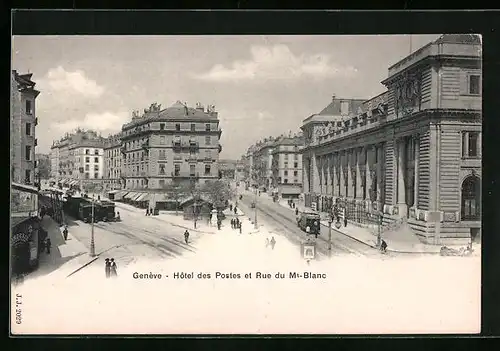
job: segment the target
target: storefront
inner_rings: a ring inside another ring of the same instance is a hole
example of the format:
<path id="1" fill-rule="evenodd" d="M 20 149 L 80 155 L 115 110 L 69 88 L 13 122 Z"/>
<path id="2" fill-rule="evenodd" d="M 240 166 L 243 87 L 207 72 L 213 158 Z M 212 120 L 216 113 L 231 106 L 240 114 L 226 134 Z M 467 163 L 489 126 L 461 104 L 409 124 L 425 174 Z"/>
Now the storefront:
<path id="1" fill-rule="evenodd" d="M 20 184 L 12 183 L 11 202 L 11 255 L 12 259 L 11 264 L 13 274 L 26 273 L 38 266 L 39 251 L 41 246 L 40 242 L 45 239 L 39 234 L 40 230 L 40 220 L 38 216 L 38 192 L 37 188 Z"/>

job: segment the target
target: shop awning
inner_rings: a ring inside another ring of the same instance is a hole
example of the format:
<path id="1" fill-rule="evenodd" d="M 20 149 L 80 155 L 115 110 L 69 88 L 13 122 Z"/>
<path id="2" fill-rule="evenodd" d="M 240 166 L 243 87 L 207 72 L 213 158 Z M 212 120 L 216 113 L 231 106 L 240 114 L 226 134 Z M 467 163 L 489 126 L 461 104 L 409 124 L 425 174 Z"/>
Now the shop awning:
<path id="1" fill-rule="evenodd" d="M 151 194 L 149 193 L 142 193 L 141 196 L 140 196 L 134 201 L 149 201 L 151 197 Z"/>
<path id="2" fill-rule="evenodd" d="M 111 190 L 113 191 L 109 191 L 108 194 L 116 194 L 120 192 L 120 190 Z"/>
<path id="3" fill-rule="evenodd" d="M 136 195 L 130 199 L 133 201 L 139 201 L 138 199 L 145 194 L 143 193 L 136 193 Z"/>
<path id="4" fill-rule="evenodd" d="M 126 199 L 131 199 L 135 197 L 138 194 L 134 192 L 130 192 L 123 197 Z"/>

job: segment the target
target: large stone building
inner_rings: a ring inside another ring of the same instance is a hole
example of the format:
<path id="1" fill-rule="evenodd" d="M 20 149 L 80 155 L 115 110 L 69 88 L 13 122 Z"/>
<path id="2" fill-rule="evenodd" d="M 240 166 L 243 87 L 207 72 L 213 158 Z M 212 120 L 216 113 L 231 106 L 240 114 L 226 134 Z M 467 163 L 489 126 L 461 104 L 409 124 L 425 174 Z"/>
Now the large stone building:
<path id="1" fill-rule="evenodd" d="M 35 132 L 38 121 L 36 114 L 36 99 L 40 92 L 34 88 L 36 83 L 31 80 L 33 74 L 18 74 L 16 70 L 11 71 L 11 106 L 10 137 L 11 143 L 10 147 L 11 153 L 11 181 L 17 183 L 28 184 L 34 184 L 35 180 L 35 149 L 37 145 L 36 133 Z"/>
<path id="2" fill-rule="evenodd" d="M 409 228 L 425 242 L 434 243 L 460 242 L 479 237 L 481 224 L 481 124 L 482 119 L 481 96 L 481 39 L 474 35 L 444 35 L 435 41 L 412 53 L 389 68 L 388 77 L 382 82 L 387 88 L 387 92 L 361 103 L 348 101 L 349 113 L 332 116 L 315 115 L 305 119 L 302 128 L 306 138 L 303 156 L 304 168 L 304 189 L 306 205 L 316 204 L 320 210 L 328 210 L 337 197 L 370 209 L 374 206 L 384 212 L 384 222 L 394 222 Z M 436 230 L 435 221 L 440 221 L 440 231 Z M 343 105 L 337 98 L 334 103 Z"/>
<path id="3" fill-rule="evenodd" d="M 273 182 L 273 178 L 272 165 L 273 157 L 272 153 L 274 148 L 275 138 L 273 137 L 269 137 L 255 144 L 255 148 L 252 155 L 252 171 L 254 184 L 262 190 L 270 192 L 272 189 Z"/>
<path id="4" fill-rule="evenodd" d="M 221 150 L 220 140 L 221 132 L 219 125 L 218 115 L 213 106 L 205 110 L 199 103 L 196 108 L 191 108 L 178 101 L 172 106 L 162 110 L 161 105 L 153 104 L 141 114 L 135 111 L 131 122 L 126 124 L 122 128 L 122 146 L 123 162 L 122 175 L 127 189 L 160 189 L 170 182 L 180 182 L 195 181 L 201 183 L 215 180 L 219 178 L 218 166 L 219 154 Z"/>
<path id="5" fill-rule="evenodd" d="M 118 134 L 112 135 L 107 138 L 104 145 L 104 173 L 103 177 L 104 183 L 108 189 L 121 189 L 123 184 L 122 183 L 121 173 L 122 165 L 121 138 L 121 134 L 119 132 Z"/>
<path id="6" fill-rule="evenodd" d="M 52 173 L 55 177 L 55 181 L 60 182 L 64 185 L 77 185 L 81 186 L 89 184 L 102 184 L 104 168 L 104 147 L 105 139 L 92 130 L 87 131 L 79 129 L 73 133 L 67 134 L 59 140 L 53 142 L 50 158 L 52 165 L 55 169 Z"/>
<path id="7" fill-rule="evenodd" d="M 303 136 L 295 136 L 293 137 L 280 137 L 275 141 L 273 149 L 271 153 L 272 157 L 272 163 L 271 167 L 273 180 L 272 183 L 272 187 L 281 198 L 298 198 L 302 191 L 302 160 Z"/>

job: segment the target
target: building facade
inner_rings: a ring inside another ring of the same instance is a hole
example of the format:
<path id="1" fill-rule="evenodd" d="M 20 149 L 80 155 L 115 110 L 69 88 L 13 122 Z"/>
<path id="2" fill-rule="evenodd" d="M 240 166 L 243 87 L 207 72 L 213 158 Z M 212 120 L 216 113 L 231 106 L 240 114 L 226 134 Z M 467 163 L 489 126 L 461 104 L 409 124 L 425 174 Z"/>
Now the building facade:
<path id="1" fill-rule="evenodd" d="M 273 183 L 273 175 L 272 168 L 273 154 L 275 139 L 274 137 L 270 137 L 265 139 L 255 145 L 255 149 L 253 153 L 253 158 L 252 162 L 255 185 L 263 191 L 271 191 Z"/>
<path id="2" fill-rule="evenodd" d="M 121 134 L 115 134 L 117 135 L 112 135 L 107 138 L 104 145 L 104 174 L 103 179 L 105 184 L 107 188 L 112 189 L 121 189 L 123 184 L 122 183 L 121 173 L 122 165 L 121 138 Z"/>
<path id="3" fill-rule="evenodd" d="M 51 168 L 50 169 L 50 178 L 56 181 L 59 177 L 59 148 L 57 147 L 55 141 L 51 147 L 49 156 Z"/>
<path id="4" fill-rule="evenodd" d="M 272 174 L 273 178 L 272 183 L 272 188 L 275 189 L 278 195 L 283 198 L 298 198 L 302 191 L 302 158 L 303 138 L 299 136 L 300 137 L 282 137 L 275 141 L 272 153 Z"/>
<path id="5" fill-rule="evenodd" d="M 11 119 L 10 123 L 11 157 L 11 181 L 18 183 L 31 185 L 35 183 L 35 149 L 37 145 L 36 133 L 35 133 L 38 122 L 36 115 L 36 99 L 40 92 L 34 88 L 36 83 L 31 80 L 33 74 L 19 74 L 14 69 L 11 73 Z"/>
<path id="6" fill-rule="evenodd" d="M 383 212 L 384 222 L 395 222 L 408 227 L 426 243 L 464 242 L 480 236 L 481 195 L 481 133 L 482 117 L 481 94 L 481 43 L 479 37 L 472 35 L 443 35 L 438 39 L 416 51 L 389 68 L 388 77 L 382 82 L 388 91 L 364 102 L 344 116 L 312 116 L 304 120 L 305 147 L 303 155 L 305 205 L 316 204 L 320 210 L 328 210 L 337 198 L 363 205 L 369 210 L 375 208 Z M 436 222 L 440 223 L 440 230 L 436 231 Z"/>
<path id="7" fill-rule="evenodd" d="M 127 189 L 139 188 L 144 189 L 160 189 L 170 182 L 178 183 L 195 181 L 201 183 L 215 180 L 219 178 L 218 162 L 220 153 L 222 149 L 219 141 L 222 132 L 219 126 L 218 114 L 212 106 L 206 109 L 198 103 L 196 108 L 191 108 L 178 101 L 173 106 L 162 110 L 161 105 L 153 104 L 140 115 L 138 111 L 134 112 L 132 121 L 122 126 L 122 146 L 121 150 L 123 159 L 122 178 Z"/>
<path id="8" fill-rule="evenodd" d="M 104 147 L 105 139 L 100 136 L 94 131 L 87 131 L 79 129 L 73 133 L 69 133 L 59 140 L 54 142 L 51 148 L 51 152 L 50 157 L 52 165 L 55 169 L 52 172 L 55 181 L 63 183 L 65 185 L 77 185 L 81 186 L 89 184 L 102 183 L 104 171 Z"/>

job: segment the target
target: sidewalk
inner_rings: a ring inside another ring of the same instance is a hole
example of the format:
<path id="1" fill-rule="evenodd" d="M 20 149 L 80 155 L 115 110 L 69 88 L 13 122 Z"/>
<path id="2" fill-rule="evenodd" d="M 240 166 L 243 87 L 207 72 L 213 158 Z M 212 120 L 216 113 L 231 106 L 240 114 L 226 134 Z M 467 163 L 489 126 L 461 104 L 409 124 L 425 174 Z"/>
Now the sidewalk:
<path id="1" fill-rule="evenodd" d="M 87 253 L 88 251 L 86 247 L 69 233 L 66 242 L 62 233 L 63 227 L 60 227 L 50 216 L 45 216 L 41 221 L 41 225 L 47 232 L 47 238 L 50 238 L 51 244 L 51 251 L 49 255 L 46 250 L 40 253 L 39 260 L 39 268 L 28 275 L 27 279 L 37 278 L 42 276 L 58 274 L 67 275 L 70 271 L 75 269 L 91 260 Z"/>
<path id="2" fill-rule="evenodd" d="M 398 253 L 418 253 L 439 254 L 441 249 L 442 245 L 433 245 L 421 243 L 414 233 L 407 233 L 391 232 L 382 233 L 382 237 L 386 242 L 388 246 L 386 251 Z M 347 227 L 341 226 L 338 230 L 332 222 L 332 230 L 345 235 L 357 241 L 365 244 L 373 248 L 377 249 L 377 233 L 378 227 L 374 224 L 371 229 L 358 226 L 349 221 Z M 301 202 L 295 200 L 296 206 L 300 212 L 311 209 L 305 207 Z M 295 211 L 295 209 L 290 208 L 286 200 L 280 200 L 279 204 L 291 211 Z M 320 220 L 323 226 L 328 228 L 329 225 L 327 220 Z M 321 218 L 328 218 L 328 213 L 320 212 Z M 479 246 L 474 247 L 475 252 L 481 251 Z M 448 245 L 448 247 L 452 247 L 458 249 L 464 246 L 456 246 L 456 247 Z M 399 234 L 397 238 L 394 237 L 395 234 Z"/>

